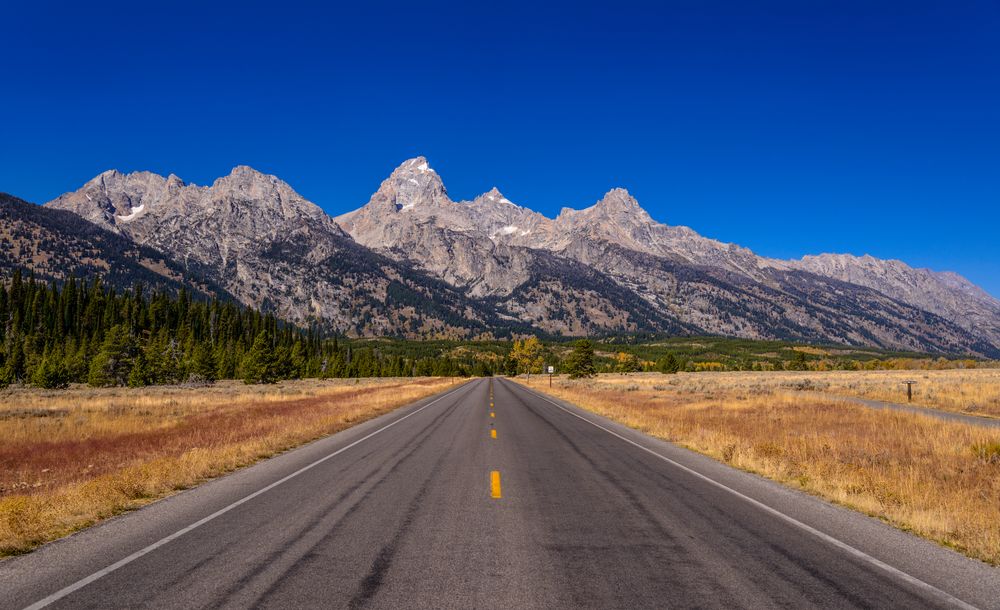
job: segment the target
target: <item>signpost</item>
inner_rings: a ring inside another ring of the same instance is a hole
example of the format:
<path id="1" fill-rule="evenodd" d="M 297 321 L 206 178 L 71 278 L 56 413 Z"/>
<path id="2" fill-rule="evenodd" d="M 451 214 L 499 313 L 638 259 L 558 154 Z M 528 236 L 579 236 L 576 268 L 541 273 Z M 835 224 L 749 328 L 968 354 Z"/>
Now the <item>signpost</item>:
<path id="1" fill-rule="evenodd" d="M 907 388 L 907 396 L 908 402 L 912 402 L 912 386 L 918 382 L 912 380 L 908 380 L 901 383 L 906 384 Z"/>
<path id="2" fill-rule="evenodd" d="M 554 366 L 549 365 L 548 367 L 547 365 L 547 371 L 549 375 L 549 386 L 551 389 L 552 385 L 552 377 L 554 373 Z"/>

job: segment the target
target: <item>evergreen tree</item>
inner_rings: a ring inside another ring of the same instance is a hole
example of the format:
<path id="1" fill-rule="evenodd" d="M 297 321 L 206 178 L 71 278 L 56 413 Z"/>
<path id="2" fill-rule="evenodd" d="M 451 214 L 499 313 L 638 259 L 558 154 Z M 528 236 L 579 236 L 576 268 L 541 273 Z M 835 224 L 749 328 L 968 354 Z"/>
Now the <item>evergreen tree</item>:
<path id="1" fill-rule="evenodd" d="M 787 369 L 794 371 L 803 371 L 807 370 L 807 363 L 806 354 L 799 350 L 796 354 L 795 359 L 788 364 Z"/>
<path id="2" fill-rule="evenodd" d="M 261 331 L 255 339 L 251 348 L 244 358 L 241 366 L 243 381 L 248 384 L 261 383 L 273 383 L 277 381 L 275 373 L 275 357 L 270 340 L 265 331 Z"/>
<path id="3" fill-rule="evenodd" d="M 215 381 L 216 377 L 217 366 L 213 352 L 205 343 L 199 343 L 194 347 L 189 370 L 189 375 L 198 381 L 209 382 Z"/>
<path id="4" fill-rule="evenodd" d="M 681 363 L 678 360 L 672 353 L 668 353 L 666 357 L 657 362 L 657 371 L 666 374 L 674 374 L 680 371 L 681 367 Z"/>
<path id="5" fill-rule="evenodd" d="M 157 380 L 155 375 L 144 352 L 140 350 L 136 355 L 127 380 L 127 385 L 131 387 L 141 387 L 154 384 Z"/>
<path id="6" fill-rule="evenodd" d="M 25 382 L 50 385 L 66 382 L 89 382 L 95 385 L 139 385 L 175 383 L 191 376 L 204 380 L 250 378 L 269 380 L 315 376 L 334 377 L 357 376 L 465 375 L 474 368 L 477 373 L 485 372 L 472 356 L 456 358 L 427 352 L 429 348 L 409 346 L 405 356 L 334 338 L 326 340 L 317 328 L 299 329 L 278 321 L 275 317 L 227 301 L 198 301 L 182 290 L 178 295 L 137 285 L 119 294 L 96 278 L 83 283 L 71 277 L 62 284 L 40 282 L 16 269 L 7 284 L 0 282 L 0 385 Z M 526 370 L 537 371 L 544 353 L 536 339 L 522 343 L 520 350 L 535 357 L 523 359 Z M 250 351 L 262 332 L 267 338 L 267 350 Z M 517 368 L 516 360 L 508 357 L 508 367 Z"/>
<path id="7" fill-rule="evenodd" d="M 97 354 L 91 364 L 88 379 L 89 384 L 95 386 L 124 385 L 129 378 L 136 353 L 134 341 L 123 325 L 115 325 L 110 328 Z"/>
<path id="8" fill-rule="evenodd" d="M 591 340 L 583 339 L 576 342 L 573 350 L 566 360 L 564 366 L 566 371 L 571 379 L 590 377 L 596 374 L 596 369 L 594 363 L 594 349 Z"/>
<path id="9" fill-rule="evenodd" d="M 44 354 L 39 362 L 33 369 L 30 381 L 35 387 L 51 389 L 56 388 L 63 388 L 68 386 L 69 376 L 64 364 L 62 353 L 57 350 L 53 350 Z"/>

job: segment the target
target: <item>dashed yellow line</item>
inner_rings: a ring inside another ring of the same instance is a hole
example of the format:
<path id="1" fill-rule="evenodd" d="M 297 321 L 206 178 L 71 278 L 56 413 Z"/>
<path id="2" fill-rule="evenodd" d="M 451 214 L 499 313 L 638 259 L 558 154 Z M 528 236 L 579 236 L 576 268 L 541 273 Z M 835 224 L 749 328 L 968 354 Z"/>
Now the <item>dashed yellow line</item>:
<path id="1" fill-rule="evenodd" d="M 490 415 L 491 418 L 495 418 L 495 412 L 491 412 Z"/>
<path id="2" fill-rule="evenodd" d="M 497 431 L 494 429 L 492 429 L 491 432 L 491 438 L 496 439 L 497 437 Z"/>
<path id="3" fill-rule="evenodd" d="M 501 492 L 500 471 L 491 471 L 491 497 L 495 499 L 501 498 Z"/>

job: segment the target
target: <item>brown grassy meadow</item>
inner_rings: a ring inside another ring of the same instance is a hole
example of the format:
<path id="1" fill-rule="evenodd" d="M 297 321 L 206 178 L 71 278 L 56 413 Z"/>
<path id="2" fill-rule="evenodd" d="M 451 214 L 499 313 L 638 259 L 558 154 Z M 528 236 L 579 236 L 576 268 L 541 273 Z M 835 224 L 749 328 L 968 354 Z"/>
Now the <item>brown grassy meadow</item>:
<path id="1" fill-rule="evenodd" d="M 249 386 L 228 381 L 204 388 L 167 387 L 98 389 L 82 387 L 53 391 L 16 388 L 0 394 L 0 556 L 19 553 L 106 518 L 322 436 L 328 435 L 455 385 L 456 379 L 419 379 L 315 380 L 285 382 L 271 386 Z"/>
<path id="2" fill-rule="evenodd" d="M 530 385 L 636 429 L 692 449 L 722 461 L 863 512 L 992 564 L 1000 566 L 1000 430 L 948 422 L 921 415 L 872 409 L 838 397 L 818 394 L 815 390 L 878 398 L 880 381 L 872 375 L 885 375 L 885 387 L 895 383 L 896 372 L 779 373 L 771 372 L 609 375 L 587 380 L 558 379 L 550 391 L 546 379 L 532 380 Z M 934 389 L 933 407 L 960 405 L 969 397 L 994 397 L 1000 394 L 1000 375 L 995 371 L 934 371 L 924 382 Z M 918 382 L 928 372 L 915 375 Z"/>

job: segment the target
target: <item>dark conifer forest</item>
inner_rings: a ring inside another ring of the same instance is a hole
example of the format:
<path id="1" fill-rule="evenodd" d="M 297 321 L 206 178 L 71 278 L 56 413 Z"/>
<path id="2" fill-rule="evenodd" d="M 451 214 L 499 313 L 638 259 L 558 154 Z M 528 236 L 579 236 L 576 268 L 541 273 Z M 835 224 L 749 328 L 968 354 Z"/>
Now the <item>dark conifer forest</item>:
<path id="1" fill-rule="evenodd" d="M 405 376 L 489 374 L 482 364 L 463 363 L 447 357 L 409 357 L 382 354 L 377 347 L 352 347 L 348 341 L 324 335 L 315 328 L 304 329 L 282 322 L 274 316 L 227 301 L 196 299 L 183 287 L 178 292 L 148 291 L 140 284 L 120 293 L 97 278 L 83 282 L 72 277 L 61 284 L 42 282 L 15 270 L 9 283 L 0 286 L 0 386 L 18 382 L 45 388 L 64 387 L 70 383 L 88 383 L 94 386 L 140 386 L 175 383 L 207 383 L 220 379 L 241 379 L 251 384 L 303 378 Z"/>

